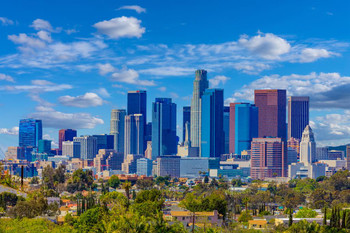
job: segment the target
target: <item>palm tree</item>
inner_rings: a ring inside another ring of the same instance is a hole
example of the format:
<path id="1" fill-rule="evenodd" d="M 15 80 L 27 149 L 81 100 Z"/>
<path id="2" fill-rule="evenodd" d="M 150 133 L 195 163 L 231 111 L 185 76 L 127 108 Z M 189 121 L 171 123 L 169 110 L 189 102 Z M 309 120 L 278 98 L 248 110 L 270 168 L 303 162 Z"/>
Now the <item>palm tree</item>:
<path id="1" fill-rule="evenodd" d="M 131 183 L 127 181 L 123 183 L 122 187 L 125 191 L 126 197 L 127 195 L 128 201 L 130 199 L 130 195 Z"/>

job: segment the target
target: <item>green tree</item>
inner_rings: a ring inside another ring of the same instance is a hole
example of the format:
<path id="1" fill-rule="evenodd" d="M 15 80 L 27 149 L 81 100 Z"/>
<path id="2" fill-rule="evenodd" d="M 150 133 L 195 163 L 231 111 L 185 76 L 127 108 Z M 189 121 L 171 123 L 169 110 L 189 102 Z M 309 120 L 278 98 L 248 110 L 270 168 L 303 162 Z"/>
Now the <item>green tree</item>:
<path id="1" fill-rule="evenodd" d="M 317 216 L 317 212 L 312 209 L 308 208 L 304 208 L 300 209 L 296 214 L 295 217 L 298 218 L 313 218 Z"/>
<path id="2" fill-rule="evenodd" d="M 119 176 L 113 175 L 109 178 L 108 183 L 109 187 L 115 188 L 114 189 L 119 187 L 120 183 L 121 183 L 119 178 L 117 177 Z"/>
<path id="3" fill-rule="evenodd" d="M 253 219 L 249 212 L 247 211 L 242 211 L 238 219 L 239 222 L 244 223 L 248 222 L 248 221 Z"/>

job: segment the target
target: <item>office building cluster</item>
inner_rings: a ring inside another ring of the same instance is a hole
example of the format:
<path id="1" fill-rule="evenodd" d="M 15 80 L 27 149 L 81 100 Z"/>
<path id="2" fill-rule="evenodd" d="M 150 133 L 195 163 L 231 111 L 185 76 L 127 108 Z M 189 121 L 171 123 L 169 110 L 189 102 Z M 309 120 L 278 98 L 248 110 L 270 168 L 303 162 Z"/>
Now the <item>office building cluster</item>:
<path id="1" fill-rule="evenodd" d="M 199 176 L 226 177 L 236 177 L 256 179 L 280 179 L 300 177 L 316 177 L 324 175 L 330 175 L 343 167 L 349 166 L 350 162 L 343 159 L 350 151 L 350 147 L 334 149 L 325 147 L 317 148 L 314 134 L 309 123 L 309 96 L 287 96 L 287 90 L 254 90 L 254 103 L 238 102 L 224 106 L 224 89 L 209 88 L 207 70 L 196 70 L 193 85 L 193 94 L 190 106 L 184 106 L 182 110 L 182 123 L 181 142 L 177 134 L 177 106 L 171 98 L 155 98 L 151 107 L 151 119 L 147 122 L 147 94 L 146 90 L 129 91 L 127 95 L 127 109 L 111 109 L 110 134 L 77 136 L 77 131 L 73 129 L 61 129 L 58 133 L 58 148 L 51 148 L 51 141 L 43 139 L 43 122 L 39 119 L 21 119 L 19 125 L 19 146 L 9 147 L 6 156 L 6 164 L 15 175 L 18 166 L 25 165 L 29 176 L 40 174 L 41 169 L 48 164 L 54 166 L 65 164 L 68 171 L 73 171 L 78 168 L 92 169 L 97 176 L 107 176 L 113 174 L 136 174 L 140 176 L 163 176 L 195 178 Z"/>

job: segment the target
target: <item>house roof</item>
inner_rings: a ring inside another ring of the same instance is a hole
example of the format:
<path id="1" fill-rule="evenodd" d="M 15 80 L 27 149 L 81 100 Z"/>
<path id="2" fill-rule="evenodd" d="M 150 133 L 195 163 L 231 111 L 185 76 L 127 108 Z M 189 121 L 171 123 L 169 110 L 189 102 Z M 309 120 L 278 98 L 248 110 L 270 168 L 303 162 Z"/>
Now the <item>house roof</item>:
<path id="1" fill-rule="evenodd" d="M 176 217 L 188 217 L 192 216 L 192 212 L 188 211 L 170 211 L 171 215 L 171 216 Z M 195 215 L 198 216 L 215 216 L 214 210 L 213 212 L 195 212 Z"/>

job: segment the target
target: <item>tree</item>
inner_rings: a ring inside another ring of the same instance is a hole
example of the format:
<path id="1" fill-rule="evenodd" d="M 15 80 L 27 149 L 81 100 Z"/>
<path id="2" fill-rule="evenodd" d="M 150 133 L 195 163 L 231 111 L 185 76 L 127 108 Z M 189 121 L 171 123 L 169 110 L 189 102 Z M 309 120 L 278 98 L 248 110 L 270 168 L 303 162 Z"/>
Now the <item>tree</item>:
<path id="1" fill-rule="evenodd" d="M 204 177 L 204 182 L 206 185 L 209 181 L 209 179 L 207 175 Z"/>
<path id="2" fill-rule="evenodd" d="M 113 175 L 109 178 L 108 183 L 109 187 L 115 188 L 114 189 L 119 187 L 120 183 L 121 183 L 119 178 L 117 177 L 119 176 Z"/>
<path id="3" fill-rule="evenodd" d="M 35 176 L 36 177 L 33 177 L 29 183 L 30 184 L 39 184 L 39 177 Z"/>
<path id="4" fill-rule="evenodd" d="M 103 208 L 99 207 L 95 208 L 93 208 L 88 210 L 79 217 L 77 221 L 74 225 L 74 228 L 79 229 L 80 232 L 105 232 L 105 230 L 103 226 L 102 221 L 105 215 L 105 212 Z"/>
<path id="5" fill-rule="evenodd" d="M 317 216 L 317 212 L 309 208 L 303 208 L 301 209 L 296 213 L 295 217 L 298 218 L 313 218 Z"/>
<path id="6" fill-rule="evenodd" d="M 137 188 L 143 190 L 148 190 L 153 188 L 154 184 L 153 180 L 145 179 L 138 179 L 136 183 Z"/>
<path id="7" fill-rule="evenodd" d="M 131 183 L 127 181 L 123 183 L 122 186 L 122 187 L 125 191 L 126 196 L 128 199 L 128 200 L 130 199 L 130 195 Z"/>
<path id="8" fill-rule="evenodd" d="M 192 232 L 194 232 L 195 220 L 195 212 L 200 211 L 201 209 L 202 201 L 199 199 L 195 197 L 193 193 L 188 193 L 184 199 L 180 202 L 180 206 L 190 211 L 192 215 Z"/>
<path id="9" fill-rule="evenodd" d="M 253 219 L 249 212 L 247 211 L 242 211 L 238 219 L 239 222 L 244 223 L 248 222 L 248 221 Z"/>

